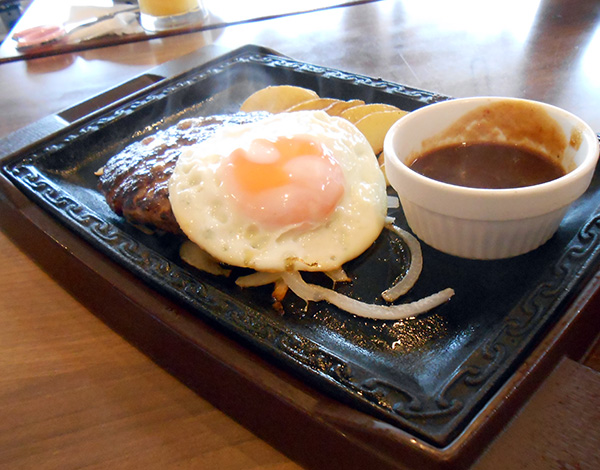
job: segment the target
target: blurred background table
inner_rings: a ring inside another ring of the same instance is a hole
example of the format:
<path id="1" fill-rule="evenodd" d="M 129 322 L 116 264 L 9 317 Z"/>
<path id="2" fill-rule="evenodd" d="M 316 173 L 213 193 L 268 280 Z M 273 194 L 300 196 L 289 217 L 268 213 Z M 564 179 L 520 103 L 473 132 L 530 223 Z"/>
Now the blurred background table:
<path id="1" fill-rule="evenodd" d="M 472 0 L 442 1 L 385 0 L 196 32 L 0 64 L 0 138 L 43 117 L 90 98 L 153 67 L 212 43 L 233 48 L 250 43 L 266 46 L 298 60 L 367 75 L 457 97 L 476 95 L 505 95 L 545 101 L 576 113 L 600 133 L 600 3 L 594 0 L 509 0 L 491 3 Z M 183 386 L 108 328 L 26 256 L 5 234 L 0 236 L 0 468 L 105 468 L 294 469 L 300 466 Z M 524 435 L 507 430 L 474 467 L 480 469 L 522 468 L 525 462 L 532 468 L 598 468 L 599 405 L 584 412 L 573 402 L 571 415 L 564 424 L 564 440 L 547 455 L 542 447 L 526 455 L 511 450 Z M 580 362 L 569 361 L 560 371 L 563 382 L 584 388 L 580 406 L 598 405 L 600 350 L 598 342 Z M 586 430 L 587 441 L 569 441 L 569 431 L 589 424 L 594 416 L 596 425 Z M 511 428 L 527 429 L 527 409 Z M 549 439 L 546 451 L 555 443 Z"/>
<path id="2" fill-rule="evenodd" d="M 238 2 L 215 0 L 201 0 L 200 6 L 208 12 L 203 21 L 182 25 L 172 29 L 157 31 L 146 31 L 141 27 L 138 14 L 139 10 L 137 0 L 62 0 L 58 2 L 51 0 L 2 0 L 0 11 L 6 33 L 6 38 L 0 46 L 0 63 L 7 61 L 26 59 L 138 41 L 145 41 L 150 39 L 218 28 L 346 6 L 371 2 L 380 0 L 289 0 L 285 2 L 274 2 L 270 0 L 254 0 L 250 2 Z M 69 34 L 59 40 L 50 42 L 42 47 L 28 48 L 19 51 L 13 36 L 31 28 L 64 25 Z M 85 26 L 73 29 L 71 27 L 85 21 Z"/>

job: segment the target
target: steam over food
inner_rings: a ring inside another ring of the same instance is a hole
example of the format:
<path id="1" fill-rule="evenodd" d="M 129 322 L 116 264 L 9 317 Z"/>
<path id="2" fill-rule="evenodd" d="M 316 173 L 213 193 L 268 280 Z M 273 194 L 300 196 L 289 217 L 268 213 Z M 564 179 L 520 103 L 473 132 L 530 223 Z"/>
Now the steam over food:
<path id="1" fill-rule="evenodd" d="M 430 310 L 454 296 L 453 289 L 446 289 L 412 303 L 390 304 L 411 289 L 419 277 L 423 260 L 418 240 L 395 225 L 387 215 L 388 201 L 385 178 L 377 159 L 386 130 L 406 112 L 387 104 L 367 104 L 360 100 L 343 100 L 319 97 L 313 90 L 284 85 L 264 88 L 249 96 L 238 114 L 189 119 L 125 148 L 98 171 L 100 188 L 111 208 L 134 224 L 187 236 L 180 249 L 181 259 L 213 275 L 230 276 L 233 267 L 250 268 L 255 272 L 236 278 L 236 284 L 244 288 L 274 283 L 273 298 L 277 303 L 283 299 L 289 289 L 307 302 L 326 301 L 350 313 L 368 318 L 394 320 L 411 317 Z M 393 231 L 411 251 L 409 271 L 391 286 L 383 286 L 382 298 L 391 305 L 367 304 L 340 294 L 333 289 L 306 283 L 300 272 L 317 271 L 326 273 L 334 283 L 350 281 L 343 268 L 344 264 L 365 252 L 377 239 L 384 228 Z"/>
<path id="2" fill-rule="evenodd" d="M 309 110 L 321 110 L 332 116 L 339 116 L 353 123 L 366 138 L 375 154 L 379 155 L 382 151 L 384 137 L 392 124 L 408 113 L 392 105 L 383 103 L 366 103 L 362 100 L 357 99 L 343 100 L 318 96 L 314 91 L 295 86 L 282 85 L 280 86 L 271 86 L 261 89 L 249 96 L 241 106 L 241 111 L 248 112 L 267 111 L 271 113 L 286 113 Z"/>

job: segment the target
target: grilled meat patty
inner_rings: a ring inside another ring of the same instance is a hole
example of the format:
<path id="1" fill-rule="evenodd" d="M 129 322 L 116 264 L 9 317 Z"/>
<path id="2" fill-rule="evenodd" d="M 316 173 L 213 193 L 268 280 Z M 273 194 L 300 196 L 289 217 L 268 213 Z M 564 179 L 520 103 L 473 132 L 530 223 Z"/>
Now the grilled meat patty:
<path id="1" fill-rule="evenodd" d="M 168 196 L 168 183 L 176 162 L 184 148 L 209 138 L 222 126 L 255 122 L 266 117 L 269 113 L 242 113 L 185 119 L 175 125 L 160 131 L 128 146 L 111 158 L 99 171 L 99 187 L 111 209 L 132 223 L 149 227 L 172 233 L 179 233 L 180 229 L 172 211 Z"/>

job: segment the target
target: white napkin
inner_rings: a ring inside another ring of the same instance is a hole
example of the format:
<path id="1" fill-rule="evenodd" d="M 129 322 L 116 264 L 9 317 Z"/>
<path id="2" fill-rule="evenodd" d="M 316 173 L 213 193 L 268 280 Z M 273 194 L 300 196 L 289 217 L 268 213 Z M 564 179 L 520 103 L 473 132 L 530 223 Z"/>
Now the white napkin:
<path id="1" fill-rule="evenodd" d="M 68 42 L 78 42 L 109 35 L 122 35 L 140 33 L 144 31 L 139 24 L 138 13 L 129 11 L 116 14 L 114 17 L 76 29 L 68 37 Z M 71 7 L 68 21 L 65 25 L 68 31 L 71 25 L 90 18 L 99 17 L 115 12 L 131 9 L 133 5 L 115 5 L 111 7 L 98 7 L 76 6 Z"/>

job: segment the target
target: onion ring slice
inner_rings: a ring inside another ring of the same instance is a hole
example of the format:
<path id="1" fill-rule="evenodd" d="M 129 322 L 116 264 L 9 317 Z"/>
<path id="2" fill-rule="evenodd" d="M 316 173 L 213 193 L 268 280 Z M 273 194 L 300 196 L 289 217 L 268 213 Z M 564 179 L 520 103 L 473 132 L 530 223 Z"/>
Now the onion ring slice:
<path id="1" fill-rule="evenodd" d="M 419 242 L 413 235 L 397 226 L 392 224 L 387 224 L 387 228 L 398 235 L 406 244 L 410 252 L 411 259 L 409 268 L 406 273 L 399 281 L 394 283 L 391 287 L 382 292 L 382 296 L 387 302 L 392 302 L 408 292 L 414 285 L 418 279 L 421 273 L 423 265 L 423 260 L 421 247 Z"/>
<path id="2" fill-rule="evenodd" d="M 264 272 L 259 271 L 243 276 L 238 277 L 235 282 L 237 286 L 244 287 L 256 287 L 274 283 L 282 278 L 282 273 L 278 272 Z"/>
<path id="3" fill-rule="evenodd" d="M 413 317 L 426 312 L 448 301 L 454 294 L 454 290 L 450 288 L 445 289 L 437 293 L 411 303 L 388 306 L 384 305 L 368 304 L 346 296 L 330 289 L 320 286 L 306 283 L 298 271 L 283 272 L 283 279 L 291 290 L 299 297 L 308 302 L 326 301 L 345 311 L 361 317 L 380 320 L 400 320 Z"/>
<path id="4" fill-rule="evenodd" d="M 179 252 L 180 256 L 183 261 L 196 268 L 214 275 L 229 276 L 232 270 L 222 267 L 218 261 L 193 242 L 189 241 L 185 241 L 180 247 Z"/>
<path id="5" fill-rule="evenodd" d="M 339 268 L 335 270 L 325 272 L 325 273 L 334 283 L 343 282 L 350 282 L 351 280 L 349 276 L 347 274 L 341 266 L 340 268 Z"/>

